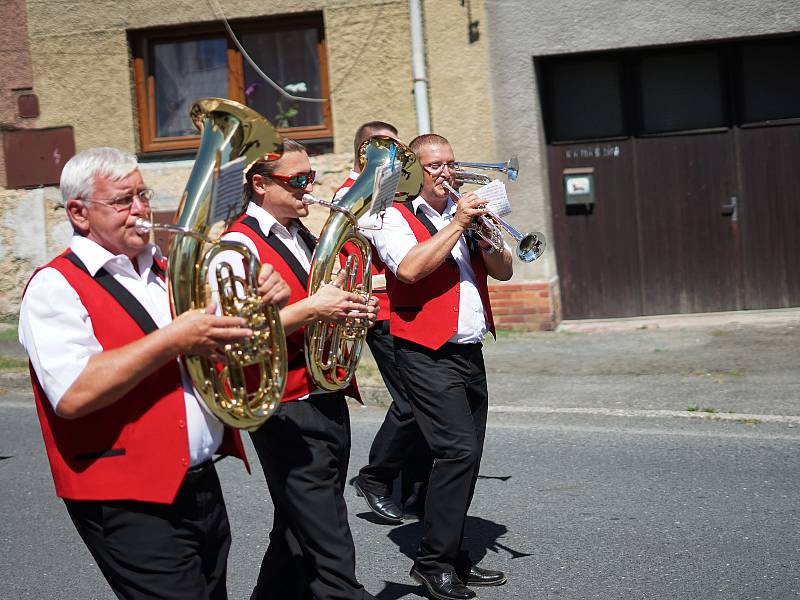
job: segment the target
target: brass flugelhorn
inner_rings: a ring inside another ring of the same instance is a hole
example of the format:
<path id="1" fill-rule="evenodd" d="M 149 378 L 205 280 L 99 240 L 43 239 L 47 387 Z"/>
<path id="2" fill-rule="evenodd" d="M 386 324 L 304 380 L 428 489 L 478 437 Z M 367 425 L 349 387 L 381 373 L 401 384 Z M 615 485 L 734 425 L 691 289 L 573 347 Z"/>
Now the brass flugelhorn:
<path id="1" fill-rule="evenodd" d="M 287 362 L 286 343 L 277 305 L 263 306 L 256 290 L 260 261 L 243 243 L 218 240 L 231 223 L 245 210 L 246 200 L 243 191 L 244 171 L 258 159 L 278 159 L 283 151 L 282 138 L 267 120 L 254 110 L 231 100 L 206 97 L 193 103 L 190 117 L 201 134 L 200 146 L 177 212 L 177 225 L 154 224 L 144 219 L 137 220 L 138 231 L 162 230 L 176 234 L 170 248 L 167 275 L 172 314 L 176 316 L 190 310 L 204 310 L 211 300 L 208 279 L 212 263 L 220 252 L 233 251 L 241 255 L 246 268 L 246 278 L 236 276 L 230 264 L 219 260 L 213 273 L 218 287 L 220 308 L 224 315 L 244 317 L 253 334 L 248 340 L 224 345 L 226 364 L 222 365 L 204 357 L 185 355 L 183 361 L 195 388 L 212 413 L 224 423 L 237 428 L 255 430 L 278 408 L 286 382 Z"/>
<path id="2" fill-rule="evenodd" d="M 386 168 L 398 168 L 400 172 L 393 202 L 404 202 L 415 198 L 422 189 L 422 168 L 415 153 L 396 140 L 385 136 L 374 136 L 364 142 L 359 151 L 361 173 L 355 183 L 339 200 L 332 202 L 319 201 L 311 197 L 304 199 L 305 203 L 325 205 L 332 210 L 323 227 L 311 261 L 308 288 L 309 297 L 317 292 L 322 285 L 329 284 L 337 278 L 334 269 L 341 266 L 345 271 L 345 282 L 342 289 L 362 294 L 366 299 L 371 293 L 371 249 L 368 241 L 358 230 L 358 221 L 372 206 L 376 176 Z M 346 387 L 355 373 L 368 327 L 366 320 L 348 319 L 343 325 L 318 321 L 305 327 L 305 353 L 308 370 L 316 385 L 325 391 L 335 391 Z M 340 265 L 340 253 L 348 243 L 355 247 L 355 252 L 344 251 L 347 256 L 344 266 Z"/>
<path id="3" fill-rule="evenodd" d="M 504 250 L 503 233 L 507 234 L 517 242 L 516 251 L 517 257 L 524 262 L 531 262 L 537 259 L 544 253 L 546 246 L 546 240 L 543 233 L 535 231 L 526 234 L 521 232 L 492 211 L 487 210 L 487 214 L 475 219 L 470 228 L 496 251 Z M 482 185 L 490 183 L 493 179 L 487 175 L 464 170 L 468 168 L 504 173 L 510 181 L 516 181 L 519 171 L 518 159 L 513 157 L 504 163 L 455 162 L 452 176 L 455 183 Z M 442 185 L 457 199 L 461 199 L 461 194 L 446 180 Z"/>
<path id="4" fill-rule="evenodd" d="M 455 161 L 453 176 L 456 182 L 481 185 L 490 183 L 493 178 L 481 173 L 477 173 L 470 169 L 486 170 L 504 173 L 511 182 L 516 181 L 519 173 L 519 165 L 517 157 L 514 156 L 504 163 L 484 163 Z"/>

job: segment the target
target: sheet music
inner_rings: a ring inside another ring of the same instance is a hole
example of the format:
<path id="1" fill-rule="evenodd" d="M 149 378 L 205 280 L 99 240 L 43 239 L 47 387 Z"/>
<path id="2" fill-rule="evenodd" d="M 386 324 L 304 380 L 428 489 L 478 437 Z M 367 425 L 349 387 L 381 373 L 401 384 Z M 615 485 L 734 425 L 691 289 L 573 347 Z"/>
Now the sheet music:
<path id="1" fill-rule="evenodd" d="M 226 221 L 242 212 L 244 204 L 244 193 L 243 189 L 244 177 L 245 157 L 241 157 L 220 167 L 218 177 L 214 183 L 210 211 L 210 223 L 216 223 L 220 221 Z"/>
<path id="2" fill-rule="evenodd" d="M 476 189 L 474 193 L 483 199 L 487 201 L 487 208 L 496 215 L 502 217 L 512 212 L 505 185 L 502 181 L 496 179 L 481 188 Z"/>
<path id="3" fill-rule="evenodd" d="M 376 170 L 375 176 L 370 214 L 375 215 L 384 211 L 393 204 L 399 181 L 402 170 L 400 163 L 396 161 L 391 163 L 384 165 Z"/>

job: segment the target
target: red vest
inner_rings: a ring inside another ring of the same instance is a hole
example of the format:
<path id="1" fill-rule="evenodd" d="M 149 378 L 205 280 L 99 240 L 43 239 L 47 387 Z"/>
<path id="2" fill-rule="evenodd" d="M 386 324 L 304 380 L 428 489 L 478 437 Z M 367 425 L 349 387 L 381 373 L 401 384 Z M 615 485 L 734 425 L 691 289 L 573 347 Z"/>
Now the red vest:
<path id="1" fill-rule="evenodd" d="M 262 231 L 254 217 L 245 214 L 230 227 L 229 232 L 236 232 L 246 236 L 255 244 L 261 264 L 270 264 L 279 272 L 290 288 L 289 305 L 308 297 L 307 288 L 307 272 L 302 280 L 277 250 L 267 242 Z M 282 401 L 292 401 L 307 395 L 317 388 L 306 366 L 304 344 L 305 328 L 301 327 L 286 337 L 288 361 L 286 385 Z M 349 387 L 345 389 L 345 393 L 361 401 L 354 378 Z M 281 241 L 276 242 L 283 246 Z M 297 267 L 302 269 L 298 263 Z"/>
<path id="2" fill-rule="evenodd" d="M 393 335 L 435 350 L 439 348 L 456 334 L 458 326 L 460 291 L 460 275 L 458 266 L 452 260 L 445 260 L 439 267 L 422 280 L 414 284 L 404 284 L 390 270 L 386 271 L 387 289 L 391 304 L 390 330 Z M 494 334 L 495 330 L 489 299 L 486 268 L 480 253 L 476 252 L 471 258 L 472 267 L 490 331 Z M 395 204 L 397 208 L 409 224 L 418 242 L 422 243 L 433 236 L 405 204 Z"/>
<path id="3" fill-rule="evenodd" d="M 130 500 L 168 504 L 174 500 L 189 464 L 189 455 L 184 394 L 178 364 L 173 359 L 144 379 L 114 404 L 76 419 L 63 419 L 56 414 L 31 366 L 30 373 L 39 418 L 57 495 L 63 498 L 79 500 Z M 59 271 L 76 292 L 90 316 L 94 333 L 104 351 L 122 347 L 146 336 L 139 324 L 114 296 L 84 270 L 66 258 L 72 252 L 68 250 L 46 265 Z M 227 428 L 219 453 L 233 455 L 246 461 L 238 431 Z"/>
<path id="4" fill-rule="evenodd" d="M 389 320 L 390 316 L 388 295 L 385 289 L 373 290 L 372 295 L 378 298 L 379 302 L 379 310 L 376 321 Z M 373 246 L 372 251 L 372 266 L 371 271 L 373 278 L 377 275 L 384 274 L 386 270 L 385 264 L 381 260 Z M 337 189 L 336 193 L 343 189 L 352 187 L 356 180 L 349 176 L 348 179 Z"/>

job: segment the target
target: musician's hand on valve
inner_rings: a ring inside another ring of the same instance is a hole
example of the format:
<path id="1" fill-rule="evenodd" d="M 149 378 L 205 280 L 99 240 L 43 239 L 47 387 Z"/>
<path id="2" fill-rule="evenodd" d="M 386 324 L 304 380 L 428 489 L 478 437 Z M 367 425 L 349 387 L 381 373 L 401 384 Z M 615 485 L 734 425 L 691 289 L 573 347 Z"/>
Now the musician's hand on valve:
<path id="1" fill-rule="evenodd" d="M 274 304 L 281 308 L 287 305 L 290 295 L 290 289 L 287 283 L 277 271 L 270 264 L 263 264 L 259 273 L 258 280 L 258 292 L 264 304 Z"/>
<path id="2" fill-rule="evenodd" d="M 176 354 L 183 354 L 204 356 L 213 360 L 220 360 L 222 356 L 221 349 L 225 344 L 243 340 L 252 335 L 252 330 L 246 327 L 246 320 L 240 317 L 215 315 L 216 305 L 212 303 L 204 310 L 192 310 L 184 312 L 166 327 L 161 330 L 169 333 L 170 339 L 176 346 Z"/>
<path id="3" fill-rule="evenodd" d="M 456 213 L 454 217 L 453 222 L 457 223 L 462 229 L 467 229 L 472 223 L 475 218 L 487 214 L 484 206 L 486 201 L 478 196 L 473 192 L 468 192 L 459 199 L 457 205 Z"/>
<path id="4" fill-rule="evenodd" d="M 368 322 L 368 326 L 371 327 L 375 324 L 377 317 L 379 309 L 379 299 L 374 296 L 370 296 L 368 302 L 367 300 L 367 305 L 369 309 L 369 315 L 367 318 Z"/>
<path id="5" fill-rule="evenodd" d="M 362 295 L 353 292 L 349 292 L 341 289 L 334 284 L 322 285 L 317 292 L 309 298 L 317 319 L 329 322 L 341 323 L 350 318 L 367 318 L 373 313 L 373 309 L 364 302 Z"/>

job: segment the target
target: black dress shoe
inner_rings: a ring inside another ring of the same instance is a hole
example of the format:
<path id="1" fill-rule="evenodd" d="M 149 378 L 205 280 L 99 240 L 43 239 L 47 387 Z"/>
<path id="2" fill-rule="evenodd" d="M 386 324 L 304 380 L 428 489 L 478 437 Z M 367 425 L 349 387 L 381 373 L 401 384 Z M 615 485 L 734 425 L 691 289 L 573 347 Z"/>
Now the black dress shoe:
<path id="1" fill-rule="evenodd" d="M 437 600 L 472 600 L 477 598 L 475 592 L 464 585 L 455 573 L 451 571 L 432 575 L 427 575 L 420 572 L 414 566 L 409 573 L 411 577 L 426 588 L 431 597 Z"/>
<path id="2" fill-rule="evenodd" d="M 503 571 L 484 569 L 474 565 L 470 569 L 467 580 L 468 585 L 479 586 L 497 586 L 505 584 L 507 581 L 507 577 Z"/>
<path id="3" fill-rule="evenodd" d="M 364 498 L 369 508 L 383 523 L 390 524 L 402 524 L 402 520 L 403 514 L 400 508 L 396 505 L 391 496 L 380 496 L 372 493 L 362 488 L 356 478 L 351 482 L 356 491 L 357 495 Z"/>

